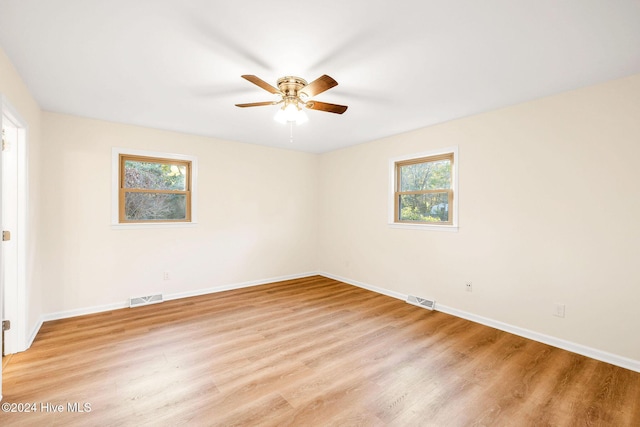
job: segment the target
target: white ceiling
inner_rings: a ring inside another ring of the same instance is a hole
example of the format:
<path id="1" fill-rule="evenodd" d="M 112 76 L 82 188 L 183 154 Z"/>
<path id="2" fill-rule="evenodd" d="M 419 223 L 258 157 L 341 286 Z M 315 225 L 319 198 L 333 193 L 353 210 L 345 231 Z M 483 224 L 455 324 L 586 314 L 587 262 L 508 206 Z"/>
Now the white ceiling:
<path id="1" fill-rule="evenodd" d="M 39 103 L 46 110 L 251 143 L 321 153 L 465 116 L 633 74 L 640 73 L 640 0 L 340 0 L 311 1 L 251 0 L 239 1 L 191 0 L 0 0 L 0 43 Z M 296 75 L 311 81 L 323 74 L 331 75 L 340 85 L 313 98 L 350 107 L 343 115 L 308 110 L 309 123 L 293 128 L 294 142 L 289 142 L 289 127 L 271 120 L 278 107 L 236 108 L 236 103 L 274 100 L 272 95 L 239 77 L 251 73 L 275 86 L 279 76 Z"/>

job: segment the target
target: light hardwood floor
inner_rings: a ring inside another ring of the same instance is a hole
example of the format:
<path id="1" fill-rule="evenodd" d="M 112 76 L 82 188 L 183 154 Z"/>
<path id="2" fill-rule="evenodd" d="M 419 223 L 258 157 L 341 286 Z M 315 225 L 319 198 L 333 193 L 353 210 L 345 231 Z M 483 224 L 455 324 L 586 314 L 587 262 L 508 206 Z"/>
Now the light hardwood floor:
<path id="1" fill-rule="evenodd" d="M 45 323 L 30 350 L 12 356 L 4 368 L 4 403 L 35 403 L 36 413 L 0 413 L 1 426 L 175 426 L 180 425 L 361 426 L 640 426 L 640 374 L 435 311 L 418 308 L 398 300 L 323 277 L 317 276 L 255 287 Z M 90 404 L 90 412 L 70 412 L 68 404 Z M 63 405 L 63 412 L 53 412 L 57 405 Z"/>

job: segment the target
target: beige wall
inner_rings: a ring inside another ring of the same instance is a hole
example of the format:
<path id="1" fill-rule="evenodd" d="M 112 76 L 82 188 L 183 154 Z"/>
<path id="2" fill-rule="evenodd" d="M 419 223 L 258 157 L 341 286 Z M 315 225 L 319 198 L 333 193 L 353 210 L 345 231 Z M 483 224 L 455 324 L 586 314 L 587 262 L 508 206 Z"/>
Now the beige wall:
<path id="1" fill-rule="evenodd" d="M 46 138 L 44 173 L 49 178 L 44 186 L 49 259 L 45 267 L 50 285 L 46 290 L 47 312 L 51 313 L 126 302 L 129 297 L 153 293 L 178 294 L 221 286 L 305 273 L 314 271 L 317 233 L 317 197 L 318 159 L 316 155 L 106 122 L 47 112 L 43 117 L 43 127 Z M 193 228 L 145 229 L 111 229 L 111 171 L 112 147 L 195 155 L 198 159 L 198 225 Z M 170 280 L 163 281 L 164 271 L 170 272 Z"/>
<path id="2" fill-rule="evenodd" d="M 0 93 L 15 112 L 27 124 L 27 149 L 28 153 L 27 176 L 28 217 L 26 227 L 28 231 L 26 245 L 26 275 L 25 279 L 26 293 L 26 317 L 28 324 L 25 329 L 27 334 L 30 334 L 39 322 L 43 313 L 42 300 L 45 273 L 42 268 L 44 258 L 46 255 L 42 249 L 43 235 L 41 224 L 41 180 L 40 165 L 42 140 L 41 131 L 41 109 L 30 93 L 27 87 L 1 48 L 0 49 Z"/>
<path id="3" fill-rule="evenodd" d="M 640 264 L 638 260 L 640 237 L 640 166 L 640 75 L 455 121 L 321 155 L 319 269 L 330 274 L 396 292 L 431 298 L 449 307 L 640 361 L 640 342 L 637 338 L 640 321 Z M 457 233 L 394 229 L 387 226 L 388 182 L 388 160 L 393 157 L 455 145 L 459 146 L 459 229 Z M 552 316 L 554 302 L 566 303 L 566 318 Z M 465 291 L 465 281 L 472 281 L 474 289 L 471 293 Z"/>

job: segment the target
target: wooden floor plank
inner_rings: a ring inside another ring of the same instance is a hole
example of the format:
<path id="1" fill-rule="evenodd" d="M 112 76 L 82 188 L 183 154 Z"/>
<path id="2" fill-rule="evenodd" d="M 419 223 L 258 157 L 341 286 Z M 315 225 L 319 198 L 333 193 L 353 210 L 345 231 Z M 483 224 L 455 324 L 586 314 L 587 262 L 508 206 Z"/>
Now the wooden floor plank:
<path id="1" fill-rule="evenodd" d="M 480 425 L 503 426 L 640 426 L 640 374 L 435 311 L 424 310 L 398 300 L 320 276 L 316 276 L 173 301 L 44 323 L 31 349 L 3 359 L 4 403 L 34 403 L 37 411 L 29 413 L 0 412 L 0 425 L 87 426 L 263 425 L 268 426 L 457 426 Z M 91 412 L 73 413 L 68 409 L 88 403 Z M 63 412 L 51 411 L 57 405 L 63 405 Z"/>

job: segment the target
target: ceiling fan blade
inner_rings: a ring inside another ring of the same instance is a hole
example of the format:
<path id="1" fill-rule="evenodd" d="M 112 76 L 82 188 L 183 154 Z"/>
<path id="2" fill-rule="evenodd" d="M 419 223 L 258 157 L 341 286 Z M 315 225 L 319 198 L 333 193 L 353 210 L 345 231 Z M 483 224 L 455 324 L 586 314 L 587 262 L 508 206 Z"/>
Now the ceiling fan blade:
<path id="1" fill-rule="evenodd" d="M 275 105 L 279 103 L 278 101 L 267 101 L 263 102 L 250 103 L 238 104 L 234 104 L 238 107 L 253 107 L 260 106 Z"/>
<path id="2" fill-rule="evenodd" d="M 342 114 L 347 110 L 348 106 L 341 105 L 321 102 L 312 100 L 307 102 L 305 106 L 310 109 L 317 110 L 334 113 L 338 114 Z"/>
<path id="3" fill-rule="evenodd" d="M 281 94 L 281 92 L 277 89 L 263 80 L 258 77 L 254 75 L 242 75 L 241 77 L 271 93 L 276 94 Z"/>
<path id="4" fill-rule="evenodd" d="M 321 93 L 329 89 L 338 85 L 337 81 L 336 81 L 328 75 L 324 75 L 303 87 L 299 92 L 308 96 L 311 97 Z"/>

